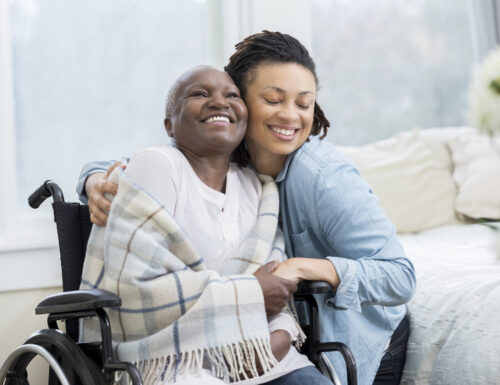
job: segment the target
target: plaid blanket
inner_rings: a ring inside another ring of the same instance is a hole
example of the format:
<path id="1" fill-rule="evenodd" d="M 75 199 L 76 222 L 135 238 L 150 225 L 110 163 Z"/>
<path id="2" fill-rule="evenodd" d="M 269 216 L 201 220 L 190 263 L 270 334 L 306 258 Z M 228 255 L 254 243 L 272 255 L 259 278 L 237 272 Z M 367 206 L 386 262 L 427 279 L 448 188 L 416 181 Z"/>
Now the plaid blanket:
<path id="1" fill-rule="evenodd" d="M 229 383 L 258 376 L 257 370 L 258 364 L 267 373 L 276 363 L 270 348 L 268 327 L 261 288 L 253 274 L 260 266 L 273 259 L 284 260 L 284 240 L 278 225 L 279 198 L 275 180 L 266 176 L 259 176 L 263 184 L 263 193 L 259 208 L 257 222 L 250 234 L 220 273 L 208 269 L 194 248 L 187 235 L 158 201 L 128 178 L 121 170 L 117 169 L 110 176 L 110 180 L 119 184 L 118 193 L 112 202 L 107 227 L 94 226 L 89 239 L 82 278 L 82 288 L 100 288 L 117 294 L 122 300 L 122 306 L 109 311 L 115 350 L 119 359 L 132 362 L 139 368 L 145 385 L 173 382 L 183 373 L 197 374 L 208 363 L 214 375 Z"/>

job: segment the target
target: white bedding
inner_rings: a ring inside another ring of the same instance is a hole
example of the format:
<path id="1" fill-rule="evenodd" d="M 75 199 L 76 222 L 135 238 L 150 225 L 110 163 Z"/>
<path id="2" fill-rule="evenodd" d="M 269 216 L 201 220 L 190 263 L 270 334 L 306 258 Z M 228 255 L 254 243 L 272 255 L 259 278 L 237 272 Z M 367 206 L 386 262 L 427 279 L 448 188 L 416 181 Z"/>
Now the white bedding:
<path id="1" fill-rule="evenodd" d="M 485 225 L 456 225 L 440 227 L 416 234 L 405 234 L 399 236 L 407 254 L 414 262 L 417 275 L 417 292 L 408 306 L 410 317 L 410 335 L 404 372 L 401 384 L 451 384 L 500 384 L 500 262 L 497 258 L 494 246 L 496 233 Z"/>

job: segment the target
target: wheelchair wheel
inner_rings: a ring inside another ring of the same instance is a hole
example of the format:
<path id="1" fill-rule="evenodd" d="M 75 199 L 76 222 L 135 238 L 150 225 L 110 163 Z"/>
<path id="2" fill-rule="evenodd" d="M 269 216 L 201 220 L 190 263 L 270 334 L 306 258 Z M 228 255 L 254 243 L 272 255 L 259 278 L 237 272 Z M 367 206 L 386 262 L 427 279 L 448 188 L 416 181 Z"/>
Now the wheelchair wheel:
<path id="1" fill-rule="evenodd" d="M 323 351 L 320 356 L 317 366 L 321 373 L 330 379 L 331 382 L 335 385 L 342 385 L 338 376 L 333 366 L 329 360 L 324 352 Z"/>
<path id="2" fill-rule="evenodd" d="M 61 368 L 64 376 L 70 385 L 106 385 L 99 367 L 88 357 L 83 352 L 77 344 L 68 336 L 62 332 L 56 329 L 44 329 L 36 332 L 29 337 L 25 344 L 18 348 L 22 351 L 24 346 L 38 347 L 42 349 L 27 349 L 15 358 L 9 366 L 6 378 L 5 385 L 30 385 L 26 373 L 26 368 L 28 365 L 37 354 L 42 355 L 48 361 L 51 369 L 61 381 Z M 58 384 L 62 383 L 55 378 L 50 383 Z M 48 353 L 49 357 L 47 357 L 44 351 Z"/>

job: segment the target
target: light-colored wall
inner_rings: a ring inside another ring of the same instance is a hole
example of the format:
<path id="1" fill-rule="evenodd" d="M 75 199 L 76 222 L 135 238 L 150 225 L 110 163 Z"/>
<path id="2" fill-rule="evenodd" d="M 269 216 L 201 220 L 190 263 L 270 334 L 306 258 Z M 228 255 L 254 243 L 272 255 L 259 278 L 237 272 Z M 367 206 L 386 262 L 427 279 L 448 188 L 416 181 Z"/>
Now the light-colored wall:
<path id="1" fill-rule="evenodd" d="M 30 334 L 39 329 L 46 328 L 46 316 L 42 315 L 35 315 L 34 310 L 36 306 L 44 297 L 63 290 L 59 287 L 38 289 L 0 292 L 0 307 L 2 314 L 0 318 L 0 366 L 4 362 L 7 357 L 16 347 L 20 345 L 28 338 Z M 37 358 L 29 365 L 29 376 L 31 385 L 47 385 L 48 366 L 42 359 Z"/>

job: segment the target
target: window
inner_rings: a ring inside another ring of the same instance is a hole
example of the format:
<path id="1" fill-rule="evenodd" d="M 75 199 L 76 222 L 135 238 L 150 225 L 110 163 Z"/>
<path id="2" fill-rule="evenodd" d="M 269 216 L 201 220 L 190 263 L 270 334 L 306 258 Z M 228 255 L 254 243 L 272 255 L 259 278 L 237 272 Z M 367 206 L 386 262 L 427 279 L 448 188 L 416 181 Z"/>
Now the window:
<path id="1" fill-rule="evenodd" d="M 2 110 L 0 116 L 0 178 L 2 182 L 0 216 L 0 257 L 4 267 L 1 278 L 0 291 L 19 287 L 14 270 L 34 261 L 47 257 L 53 272 L 48 280 L 58 277 L 56 238 L 50 205 L 45 204 L 36 212 L 28 207 L 26 197 L 46 179 L 51 179 L 61 185 L 67 201 L 77 200 L 75 189 L 78 173 L 85 162 L 98 159 L 120 158 L 146 146 L 168 140 L 163 124 L 165 96 L 172 81 L 186 69 L 199 64 L 223 64 L 214 54 L 220 39 L 214 27 L 219 16 L 213 9 L 213 0 L 164 1 L 155 0 L 142 3 L 128 0 L 69 2 L 62 0 L 0 0 L 0 102 Z M 31 279 L 23 275 L 25 284 Z"/>
<path id="2" fill-rule="evenodd" d="M 54 179 L 72 200 L 76 199 L 75 184 L 81 166 L 87 161 L 127 155 L 138 149 L 167 139 L 163 125 L 165 96 L 169 85 L 181 72 L 194 65 L 208 62 L 207 3 L 200 1 L 152 1 L 143 4 L 126 0 L 69 2 L 63 0 L 37 1 L 10 1 L 10 18 L 16 130 L 18 201 L 19 208 L 26 208 L 26 197 L 43 179 Z"/>
<path id="3" fill-rule="evenodd" d="M 474 60 L 466 0 L 449 1 L 445 0 L 423 0 L 407 2 L 387 0 L 374 1 L 366 0 L 311 0 L 312 30 L 312 47 L 320 81 L 319 102 L 333 125 L 328 136 L 336 144 L 356 145 L 387 137 L 399 131 L 418 127 L 422 128 L 465 124 L 466 97 L 471 67 Z"/>

